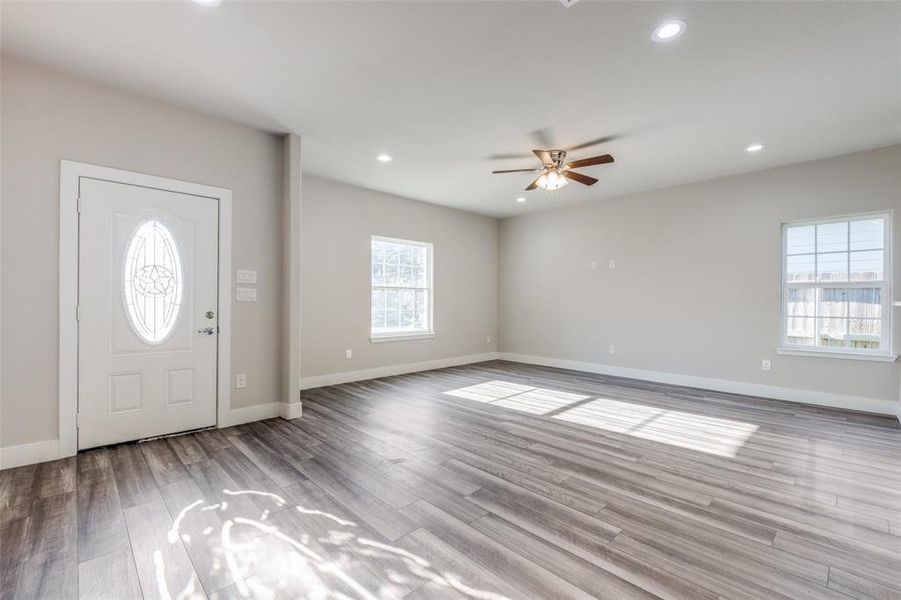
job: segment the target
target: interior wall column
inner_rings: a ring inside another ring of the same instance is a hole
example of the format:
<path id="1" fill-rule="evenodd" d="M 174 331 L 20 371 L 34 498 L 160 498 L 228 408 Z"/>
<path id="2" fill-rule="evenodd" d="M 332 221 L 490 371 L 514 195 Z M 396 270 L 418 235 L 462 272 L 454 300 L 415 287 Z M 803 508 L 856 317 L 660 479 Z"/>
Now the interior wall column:
<path id="1" fill-rule="evenodd" d="M 301 328 L 301 217 L 302 177 L 302 140 L 297 134 L 287 134 L 283 140 L 283 174 L 284 178 L 283 193 L 283 299 L 285 328 L 283 338 L 283 381 L 282 392 L 283 401 L 282 417 L 288 419 L 301 417 L 302 407 L 300 402 Z"/>

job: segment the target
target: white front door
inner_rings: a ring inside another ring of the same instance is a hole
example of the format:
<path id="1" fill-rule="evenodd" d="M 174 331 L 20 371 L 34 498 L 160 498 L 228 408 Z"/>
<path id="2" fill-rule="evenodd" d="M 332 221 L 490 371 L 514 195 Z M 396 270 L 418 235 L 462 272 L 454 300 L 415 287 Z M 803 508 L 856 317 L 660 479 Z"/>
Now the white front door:
<path id="1" fill-rule="evenodd" d="M 78 449 L 82 449 L 214 425 L 216 421 L 218 244 L 218 203 L 216 199 L 94 179 L 80 179 L 78 323 Z"/>

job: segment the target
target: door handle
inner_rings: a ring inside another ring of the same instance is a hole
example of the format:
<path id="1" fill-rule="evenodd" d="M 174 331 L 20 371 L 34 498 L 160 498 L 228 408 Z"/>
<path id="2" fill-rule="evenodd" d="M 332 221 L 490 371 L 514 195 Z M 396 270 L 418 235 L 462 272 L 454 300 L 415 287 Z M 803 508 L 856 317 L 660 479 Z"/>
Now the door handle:
<path id="1" fill-rule="evenodd" d="M 211 336 L 217 333 L 218 328 L 211 327 L 207 327 L 202 329 L 197 330 L 197 333 L 209 336 Z"/>

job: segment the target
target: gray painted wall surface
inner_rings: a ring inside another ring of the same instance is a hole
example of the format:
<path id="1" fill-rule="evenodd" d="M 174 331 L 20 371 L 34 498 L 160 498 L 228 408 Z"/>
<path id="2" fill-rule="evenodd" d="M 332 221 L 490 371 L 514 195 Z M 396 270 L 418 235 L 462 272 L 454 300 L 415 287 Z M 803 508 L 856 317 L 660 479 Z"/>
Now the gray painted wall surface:
<path id="1" fill-rule="evenodd" d="M 496 351 L 497 295 L 497 223 L 495 219 L 402 198 L 305 174 L 303 182 L 302 219 L 302 296 L 301 371 L 304 378 L 334 373 L 477 354 Z M 431 339 L 375 343 L 369 341 L 370 309 L 370 239 L 374 235 L 434 243 L 435 337 Z M 345 351 L 352 348 L 354 358 L 345 360 Z"/>
<path id="2" fill-rule="evenodd" d="M 499 289 L 501 351 L 507 352 L 898 401 L 900 366 L 896 364 L 775 355 L 779 335 L 781 223 L 901 208 L 901 146 L 881 149 L 510 218 L 500 222 Z M 901 214 L 894 214 L 894 262 L 895 300 L 901 285 Z M 901 310 L 895 309 L 895 352 L 901 351 Z M 773 360 L 771 372 L 761 371 L 761 359 Z M 599 263 L 596 271 L 589 270 L 591 260 Z M 610 260 L 616 260 L 616 270 L 607 269 Z M 615 345 L 616 354 L 608 354 L 609 345 Z"/>
<path id="3" fill-rule="evenodd" d="M 62 158 L 228 188 L 233 191 L 233 267 L 258 270 L 259 302 L 233 304 L 232 373 L 248 373 L 248 388 L 232 391 L 232 408 L 279 401 L 282 237 L 281 216 L 281 142 L 276 136 L 78 79 L 4 56 L 0 89 L 2 108 L 2 335 L 2 446 L 9 446 L 58 438 L 58 291 L 59 163 Z"/>

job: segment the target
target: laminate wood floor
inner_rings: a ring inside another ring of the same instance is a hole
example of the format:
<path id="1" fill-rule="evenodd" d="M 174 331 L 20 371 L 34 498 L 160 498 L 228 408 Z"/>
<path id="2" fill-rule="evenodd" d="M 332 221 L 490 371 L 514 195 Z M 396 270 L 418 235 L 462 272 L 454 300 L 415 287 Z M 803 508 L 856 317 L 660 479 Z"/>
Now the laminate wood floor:
<path id="1" fill-rule="evenodd" d="M 901 598 L 901 430 L 893 419 L 498 361 L 304 391 L 304 417 L 296 421 L 272 420 L 84 453 L 73 458 L 3 471 L 0 475 L 1 598 L 205 598 L 523 599 L 613 598 L 786 599 Z"/>

